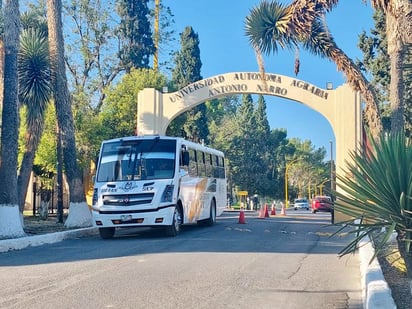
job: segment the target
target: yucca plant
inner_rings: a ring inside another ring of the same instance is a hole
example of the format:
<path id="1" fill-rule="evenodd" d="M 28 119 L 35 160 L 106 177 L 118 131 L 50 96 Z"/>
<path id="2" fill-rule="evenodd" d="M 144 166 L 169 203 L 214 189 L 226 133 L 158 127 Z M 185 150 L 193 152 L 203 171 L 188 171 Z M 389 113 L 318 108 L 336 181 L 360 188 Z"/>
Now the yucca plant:
<path id="1" fill-rule="evenodd" d="M 342 229 L 349 227 L 356 227 L 352 230 L 355 236 L 354 240 L 345 247 L 339 254 L 343 255 L 356 251 L 360 242 L 366 235 L 371 237 L 376 252 L 372 259 L 386 247 L 393 233 L 397 233 L 398 248 L 405 262 L 409 279 L 412 279 L 412 253 L 411 249 L 412 233 L 412 145 L 410 139 L 406 138 L 404 132 L 399 133 L 383 134 L 376 140 L 369 137 L 369 144 L 366 150 L 362 152 L 352 152 L 350 155 L 353 160 L 351 163 L 347 163 L 345 172 L 337 177 L 340 182 L 340 192 L 336 192 L 335 210 L 351 217 L 348 221 L 343 222 Z"/>

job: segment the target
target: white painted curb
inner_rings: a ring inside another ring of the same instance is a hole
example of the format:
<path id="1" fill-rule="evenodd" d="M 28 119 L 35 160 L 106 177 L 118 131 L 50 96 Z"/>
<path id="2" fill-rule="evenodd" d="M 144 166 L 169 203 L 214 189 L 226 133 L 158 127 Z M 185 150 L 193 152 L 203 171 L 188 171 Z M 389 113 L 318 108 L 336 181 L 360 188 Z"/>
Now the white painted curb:
<path id="1" fill-rule="evenodd" d="M 369 238 L 361 241 L 359 245 L 359 253 L 362 289 L 363 289 L 362 293 L 364 306 L 365 309 L 396 309 L 396 306 L 392 296 L 391 291 L 383 275 L 383 273 L 379 263 L 376 258 L 369 264 L 374 253 L 374 249 Z"/>
<path id="2" fill-rule="evenodd" d="M 28 236 L 20 238 L 0 240 L 0 253 L 15 250 L 20 250 L 30 246 L 38 246 L 46 244 L 50 244 L 58 242 L 67 239 L 75 238 L 89 235 L 90 234 L 94 234 L 98 228 L 90 227 L 88 228 L 84 228 L 52 233 L 32 236 Z"/>

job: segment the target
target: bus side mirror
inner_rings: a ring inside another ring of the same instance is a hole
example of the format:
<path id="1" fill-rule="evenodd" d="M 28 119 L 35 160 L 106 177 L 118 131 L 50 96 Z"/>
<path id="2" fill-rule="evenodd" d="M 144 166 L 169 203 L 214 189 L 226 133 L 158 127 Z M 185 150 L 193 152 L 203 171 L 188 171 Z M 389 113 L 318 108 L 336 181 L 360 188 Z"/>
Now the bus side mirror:
<path id="1" fill-rule="evenodd" d="M 183 151 L 182 154 L 182 166 L 188 166 L 189 164 L 189 152 L 187 151 Z"/>

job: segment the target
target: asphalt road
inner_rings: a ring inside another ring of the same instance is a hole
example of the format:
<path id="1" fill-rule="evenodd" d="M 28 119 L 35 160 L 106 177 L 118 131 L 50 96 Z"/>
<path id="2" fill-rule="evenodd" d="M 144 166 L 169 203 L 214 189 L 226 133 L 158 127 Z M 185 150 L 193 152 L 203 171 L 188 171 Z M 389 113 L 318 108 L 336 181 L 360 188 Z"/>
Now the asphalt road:
<path id="1" fill-rule="evenodd" d="M 224 213 L 213 227 L 194 226 L 186 227 L 178 237 L 172 238 L 166 237 L 159 230 L 133 229 L 119 231 L 113 240 L 102 240 L 97 236 L 63 241 L 58 243 L 8 252 L 0 254 L 0 308 L 219 308 L 362 308 L 359 262 L 357 255 L 340 258 L 336 255 L 350 239 L 347 234 L 342 233 L 337 237 L 328 237 L 338 228 L 330 226 L 330 215 L 289 210 L 286 216 L 277 216 L 263 219 L 257 218 L 257 213 L 246 213 L 246 224 L 238 224 L 239 213 Z"/>

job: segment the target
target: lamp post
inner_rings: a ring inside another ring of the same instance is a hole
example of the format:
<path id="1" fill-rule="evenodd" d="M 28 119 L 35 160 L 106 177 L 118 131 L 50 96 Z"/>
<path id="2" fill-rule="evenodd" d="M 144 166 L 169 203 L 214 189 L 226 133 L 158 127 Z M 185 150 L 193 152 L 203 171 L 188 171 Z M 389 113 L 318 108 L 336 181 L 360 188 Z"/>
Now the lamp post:
<path id="1" fill-rule="evenodd" d="M 334 175 L 333 168 L 334 170 L 333 151 L 333 143 L 331 139 L 330 141 L 330 156 L 331 154 L 330 163 L 330 182 L 331 186 L 330 191 L 331 189 L 330 195 L 332 203 L 332 205 L 333 205 L 334 200 L 334 196 L 333 196 L 335 188 Z M 332 206 L 331 215 L 331 222 L 333 225 L 335 220 L 334 217 L 334 207 Z"/>
<path id="2" fill-rule="evenodd" d="M 322 189 L 324 184 L 328 181 L 330 180 L 328 179 L 325 180 L 321 183 L 319 185 L 319 195 L 323 195 L 323 190 Z"/>
<path id="3" fill-rule="evenodd" d="M 333 141 L 330 141 L 330 172 L 331 194 L 331 198 L 333 202 L 333 198 L 334 182 L 334 175 L 333 170 L 334 166 L 333 153 Z"/>
<path id="4" fill-rule="evenodd" d="M 326 89 L 329 90 L 333 90 L 333 83 L 331 82 L 327 82 L 326 85 Z"/>
<path id="5" fill-rule="evenodd" d="M 285 207 L 288 208 L 288 170 L 291 165 L 297 161 L 303 159 L 301 158 L 297 158 L 288 163 L 286 163 L 285 172 Z"/>

